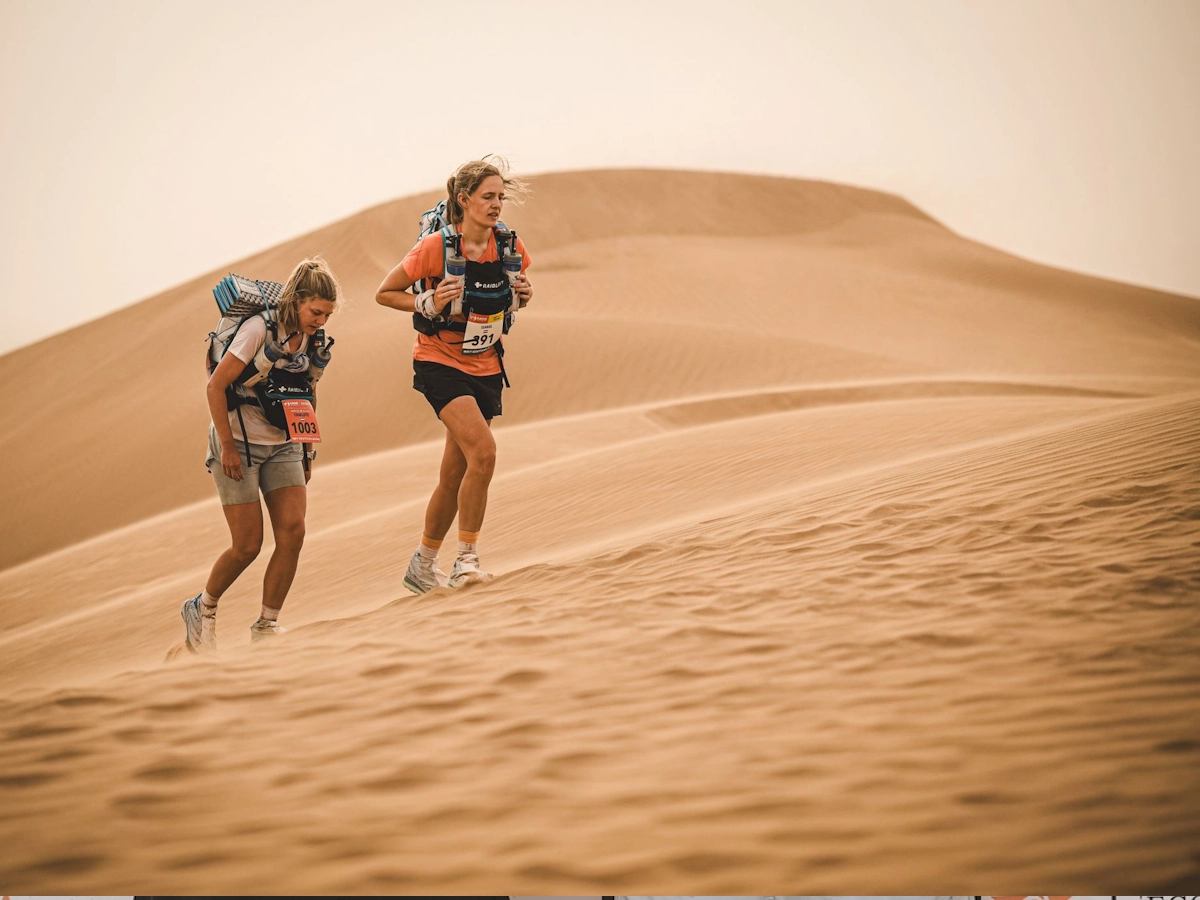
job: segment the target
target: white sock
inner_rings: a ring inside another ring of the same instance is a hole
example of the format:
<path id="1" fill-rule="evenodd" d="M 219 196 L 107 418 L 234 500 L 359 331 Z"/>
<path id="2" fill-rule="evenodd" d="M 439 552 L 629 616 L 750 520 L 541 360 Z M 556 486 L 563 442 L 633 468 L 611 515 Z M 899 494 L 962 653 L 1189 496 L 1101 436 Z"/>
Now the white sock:
<path id="1" fill-rule="evenodd" d="M 279 609 L 270 608 L 264 604 L 261 608 L 260 619 L 272 622 L 276 622 L 280 611 Z"/>
<path id="2" fill-rule="evenodd" d="M 202 592 L 201 601 L 201 612 L 204 617 L 215 617 L 216 614 L 219 597 L 213 597 L 206 590 Z"/>

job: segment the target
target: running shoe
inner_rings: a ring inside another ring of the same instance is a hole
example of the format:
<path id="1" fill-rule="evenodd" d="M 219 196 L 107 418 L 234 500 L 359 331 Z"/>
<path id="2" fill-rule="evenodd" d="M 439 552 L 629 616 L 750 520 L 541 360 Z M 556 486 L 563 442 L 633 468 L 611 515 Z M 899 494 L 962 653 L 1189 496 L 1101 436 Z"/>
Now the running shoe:
<path id="1" fill-rule="evenodd" d="M 201 595 L 199 594 L 181 604 L 181 614 L 185 624 L 185 644 L 188 650 L 193 653 L 209 652 L 216 650 L 215 617 L 211 620 L 210 627 L 205 628 L 201 608 Z"/>
<path id="2" fill-rule="evenodd" d="M 288 630 L 281 626 L 276 622 L 259 618 L 250 627 L 251 641 L 256 642 L 285 634 Z"/>
<path id="3" fill-rule="evenodd" d="M 216 608 L 209 611 L 201 603 L 201 623 L 200 642 L 202 647 L 206 650 L 215 651 L 217 647 L 216 636 Z"/>
<path id="4" fill-rule="evenodd" d="M 448 583 L 451 588 L 457 588 L 468 584 L 483 583 L 491 580 L 493 576 L 481 569 L 478 553 L 468 552 L 459 555 L 454 564 Z"/>
<path id="5" fill-rule="evenodd" d="M 438 565 L 437 558 L 429 559 L 423 556 L 418 549 L 411 559 L 403 581 L 404 586 L 416 594 L 422 594 L 440 587 L 447 586 L 448 578 Z"/>

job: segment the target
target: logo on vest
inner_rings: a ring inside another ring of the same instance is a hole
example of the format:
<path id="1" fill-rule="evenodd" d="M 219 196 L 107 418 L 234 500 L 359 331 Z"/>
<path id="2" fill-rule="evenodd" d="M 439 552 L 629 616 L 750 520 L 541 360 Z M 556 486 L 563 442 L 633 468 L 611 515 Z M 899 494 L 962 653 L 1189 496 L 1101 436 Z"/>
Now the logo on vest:
<path id="1" fill-rule="evenodd" d="M 474 288 L 481 289 L 492 290 L 499 289 L 506 281 L 500 281 L 493 283 L 483 283 L 477 280 L 474 284 Z"/>

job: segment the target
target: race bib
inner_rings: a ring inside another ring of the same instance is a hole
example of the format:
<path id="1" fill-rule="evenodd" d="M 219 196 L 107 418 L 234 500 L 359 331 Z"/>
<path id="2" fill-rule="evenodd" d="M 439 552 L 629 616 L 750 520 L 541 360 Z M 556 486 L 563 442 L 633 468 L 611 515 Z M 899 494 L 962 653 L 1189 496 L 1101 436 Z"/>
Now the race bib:
<path id="1" fill-rule="evenodd" d="M 488 314 L 473 312 L 469 314 L 462 347 L 464 355 L 478 355 L 494 345 L 501 338 L 504 316 L 504 311 Z"/>
<path id="2" fill-rule="evenodd" d="M 285 414 L 288 434 L 293 442 L 320 443 L 321 439 L 315 411 L 310 401 L 302 399 L 285 399 L 280 402 Z"/>

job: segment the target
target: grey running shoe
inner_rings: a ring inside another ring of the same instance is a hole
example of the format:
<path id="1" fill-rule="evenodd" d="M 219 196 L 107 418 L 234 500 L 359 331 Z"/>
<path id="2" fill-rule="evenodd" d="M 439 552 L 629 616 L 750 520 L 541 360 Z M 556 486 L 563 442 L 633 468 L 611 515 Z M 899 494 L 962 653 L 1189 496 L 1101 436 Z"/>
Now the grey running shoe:
<path id="1" fill-rule="evenodd" d="M 275 622 L 259 618 L 250 627 L 251 641 L 256 642 L 285 634 L 288 630 Z"/>
<path id="2" fill-rule="evenodd" d="M 440 587 L 447 586 L 448 578 L 438 565 L 436 558 L 430 560 L 423 556 L 418 549 L 411 559 L 403 581 L 404 586 L 416 594 L 422 594 Z"/>
<path id="3" fill-rule="evenodd" d="M 478 553 L 460 553 L 454 564 L 448 583 L 451 588 L 457 588 L 468 584 L 483 583 L 491 580 L 493 576 L 481 569 Z"/>
<path id="4" fill-rule="evenodd" d="M 182 603 L 181 614 L 185 624 L 185 643 L 188 650 L 193 653 L 210 652 L 216 650 L 215 618 L 211 616 L 207 624 L 202 613 L 200 594 Z"/>

